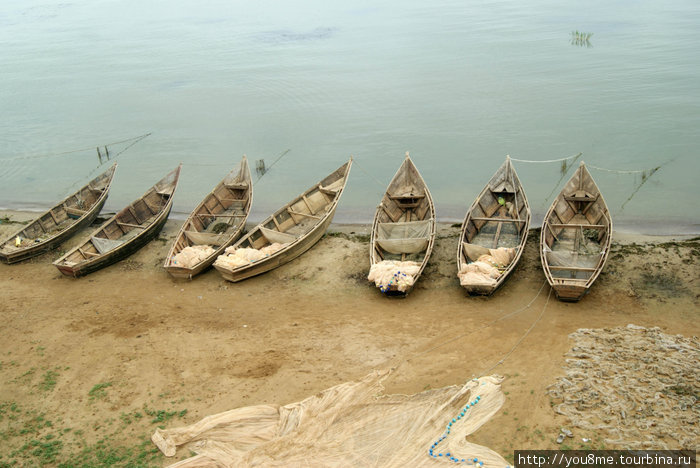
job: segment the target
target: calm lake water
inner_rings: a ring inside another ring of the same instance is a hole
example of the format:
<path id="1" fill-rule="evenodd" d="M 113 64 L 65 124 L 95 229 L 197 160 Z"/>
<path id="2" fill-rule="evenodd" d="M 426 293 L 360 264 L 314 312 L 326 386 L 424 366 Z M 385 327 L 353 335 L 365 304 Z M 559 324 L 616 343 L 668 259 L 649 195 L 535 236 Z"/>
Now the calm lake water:
<path id="1" fill-rule="evenodd" d="M 700 169 L 700 54 L 696 43 L 700 24 L 700 4 L 697 0 L 651 1 L 501 1 L 383 2 L 181 1 L 88 0 L 57 2 L 24 0 L 0 2 L 0 206 L 7 208 L 45 208 L 79 186 L 98 165 L 95 147 L 153 132 L 117 157 L 120 164 L 106 208 L 114 211 L 136 198 L 179 162 L 185 163 L 174 210 L 188 213 L 245 153 L 252 163 L 261 158 L 269 165 L 284 151 L 291 150 L 256 184 L 252 219 L 262 218 L 342 164 L 352 154 L 357 160 L 336 216 L 336 222 L 370 221 L 383 191 L 408 149 L 433 193 L 440 220 L 459 220 L 506 155 L 525 160 L 552 160 L 582 152 L 587 165 L 630 172 L 662 166 L 639 188 L 643 175 L 591 170 L 607 201 L 617 227 L 645 232 L 700 232 L 700 208 L 697 200 Z M 515 165 L 538 221 L 573 169 L 561 181 L 561 163 Z M 571 43 L 574 30 L 593 34 L 587 44 Z M 129 142 L 109 146 L 113 155 L 127 148 Z"/>

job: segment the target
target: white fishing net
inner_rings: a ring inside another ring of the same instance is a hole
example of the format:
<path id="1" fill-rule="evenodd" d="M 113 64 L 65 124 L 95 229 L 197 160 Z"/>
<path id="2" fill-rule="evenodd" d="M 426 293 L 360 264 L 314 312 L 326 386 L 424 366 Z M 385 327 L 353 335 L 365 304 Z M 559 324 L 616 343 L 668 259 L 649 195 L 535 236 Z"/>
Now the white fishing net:
<path id="1" fill-rule="evenodd" d="M 190 426 L 156 431 L 151 439 L 166 456 L 175 456 L 177 447 L 184 444 L 197 455 L 170 466 L 179 468 L 206 467 L 280 466 L 291 467 L 328 466 L 385 467 L 444 466 L 446 461 L 477 459 L 490 467 L 504 467 L 508 465 L 502 457 L 488 448 L 468 442 L 466 438 L 490 419 L 506 400 L 500 388 L 501 378 L 492 376 L 472 380 L 461 386 L 451 386 L 411 395 L 384 395 L 381 382 L 390 372 L 373 372 L 362 380 L 340 384 L 299 402 L 283 406 L 263 405 L 240 408 L 208 417 Z"/>
<path id="2" fill-rule="evenodd" d="M 422 252 L 426 250 L 428 245 L 431 231 L 432 220 L 396 223 L 378 223 L 377 244 L 384 250 L 393 254 L 413 254 Z"/>
<path id="3" fill-rule="evenodd" d="M 214 248 L 208 245 L 197 245 L 186 247 L 183 249 L 171 259 L 171 265 L 186 268 L 192 268 L 199 264 L 215 252 Z"/>
<path id="4" fill-rule="evenodd" d="M 404 292 L 414 284 L 415 280 L 415 276 L 420 270 L 420 264 L 412 261 L 399 261 L 385 260 L 371 265 L 367 280 L 375 282 L 375 285 L 385 291 L 393 285 L 397 286 L 398 291 Z"/>

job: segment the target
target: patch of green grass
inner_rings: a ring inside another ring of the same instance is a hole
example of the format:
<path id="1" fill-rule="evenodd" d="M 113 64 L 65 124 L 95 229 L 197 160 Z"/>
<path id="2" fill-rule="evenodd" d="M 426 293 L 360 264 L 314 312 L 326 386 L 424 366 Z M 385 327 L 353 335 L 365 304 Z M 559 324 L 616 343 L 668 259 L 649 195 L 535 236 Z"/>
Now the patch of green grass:
<path id="1" fill-rule="evenodd" d="M 42 377 L 42 381 L 39 384 L 39 388 L 43 391 L 48 391 L 52 390 L 55 386 L 57 382 L 56 381 L 56 377 L 60 374 L 53 370 L 47 370 Z"/>
<path id="2" fill-rule="evenodd" d="M 143 417 L 142 413 L 138 411 L 136 411 L 132 413 L 121 413 L 120 418 L 122 422 L 126 425 L 130 425 L 134 422 L 140 421 Z"/>
<path id="3" fill-rule="evenodd" d="M 15 383 L 23 385 L 28 385 L 31 381 L 36 370 L 36 368 L 30 368 L 30 369 L 18 377 L 17 377 L 11 381 Z"/>
<path id="4" fill-rule="evenodd" d="M 16 221 L 12 220 L 10 216 L 6 215 L 2 217 L 0 217 L 0 224 L 18 224 L 25 225 L 29 223 L 31 221 Z"/>
<path id="5" fill-rule="evenodd" d="M 161 466 L 158 462 L 162 460 L 162 456 L 156 447 L 146 437 L 142 442 L 135 446 L 130 447 L 122 446 L 114 446 L 109 438 L 104 438 L 94 444 L 84 446 L 80 452 L 70 455 L 62 462 L 58 464 L 58 468 L 68 468 L 79 467 L 83 468 L 114 467 L 147 468 Z"/>
<path id="6" fill-rule="evenodd" d="M 49 434 L 40 439 L 33 439 L 23 445 L 9 456 L 17 457 L 18 456 L 25 459 L 30 458 L 32 462 L 37 462 L 41 466 L 55 463 L 63 448 L 63 442 L 54 438 L 53 434 Z"/>
<path id="7" fill-rule="evenodd" d="M 148 416 L 152 417 L 151 423 L 155 424 L 165 422 L 171 419 L 176 416 L 179 418 L 181 418 L 185 416 L 188 410 L 186 409 L 178 411 L 171 411 L 161 410 L 149 409 L 147 405 L 144 405 L 144 411 Z"/>
<path id="8" fill-rule="evenodd" d="M 104 399 L 107 394 L 105 389 L 112 386 L 112 382 L 103 382 L 105 383 L 100 383 L 93 386 L 91 390 L 88 393 L 89 399 L 92 400 Z"/>

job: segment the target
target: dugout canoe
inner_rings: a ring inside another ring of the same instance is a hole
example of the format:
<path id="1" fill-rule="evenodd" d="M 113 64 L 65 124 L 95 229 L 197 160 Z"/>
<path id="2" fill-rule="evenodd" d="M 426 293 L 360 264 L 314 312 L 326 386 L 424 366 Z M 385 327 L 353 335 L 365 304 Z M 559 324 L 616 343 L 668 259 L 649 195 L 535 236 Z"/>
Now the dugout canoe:
<path id="1" fill-rule="evenodd" d="M 181 164 L 153 186 L 142 196 L 113 216 L 91 234 L 88 240 L 73 249 L 53 263 L 64 275 L 76 277 L 83 276 L 114 263 L 127 257 L 139 249 L 156 236 L 164 225 L 172 208 L 173 196 L 179 180 Z"/>
<path id="2" fill-rule="evenodd" d="M 208 268 L 224 250 L 239 238 L 243 230 L 251 208 L 253 193 L 251 175 L 247 159 L 244 155 L 239 165 L 230 172 L 204 199 L 191 213 L 180 230 L 166 258 L 164 267 L 173 277 L 190 279 Z M 184 265 L 176 256 L 186 248 L 198 245 L 210 245 L 214 250 L 210 255 L 191 265 Z"/>
<path id="3" fill-rule="evenodd" d="M 116 163 L 103 173 L 93 179 L 77 191 L 60 202 L 29 224 L 13 234 L 0 245 L 0 260 L 9 264 L 17 262 L 33 257 L 56 247 L 71 237 L 81 229 L 89 225 L 95 220 L 107 199 L 109 191 L 117 165 Z"/>
<path id="4" fill-rule="evenodd" d="M 428 187 L 406 151 L 405 159 L 390 182 L 375 213 L 370 241 L 370 268 L 384 260 L 413 261 L 419 264 L 419 270 L 413 277 L 415 282 L 404 291 L 400 291 L 397 284 L 392 284 L 382 290 L 386 295 L 404 297 L 410 292 L 425 268 L 433 250 L 436 231 L 435 207 Z"/>
<path id="5" fill-rule="evenodd" d="M 602 271 L 609 254 L 612 240 L 612 219 L 602 194 L 582 161 L 580 165 L 552 204 L 544 218 L 540 241 L 540 257 L 546 278 L 560 300 L 572 302 L 580 300 L 589 290 Z"/>
<path id="6" fill-rule="evenodd" d="M 461 227 L 458 249 L 458 273 L 464 266 L 476 261 L 480 253 L 486 249 L 515 248 L 515 257 L 506 265 L 497 267 L 501 275 L 492 282 L 468 280 L 460 283 L 469 294 L 482 295 L 490 295 L 502 285 L 517 265 L 522 255 L 526 243 L 531 217 L 531 211 L 526 195 L 509 156 L 505 160 L 477 197 L 467 212 Z"/>
<path id="7" fill-rule="evenodd" d="M 228 249 L 231 253 L 237 249 L 247 248 L 259 250 L 279 243 L 283 248 L 255 262 L 235 267 L 226 264 L 226 255 L 220 256 L 213 265 L 226 281 L 237 282 L 267 272 L 298 257 L 311 248 L 325 233 L 332 220 L 342 193 L 346 185 L 352 162 L 352 157 L 349 161 L 284 206 L 251 230 Z"/>

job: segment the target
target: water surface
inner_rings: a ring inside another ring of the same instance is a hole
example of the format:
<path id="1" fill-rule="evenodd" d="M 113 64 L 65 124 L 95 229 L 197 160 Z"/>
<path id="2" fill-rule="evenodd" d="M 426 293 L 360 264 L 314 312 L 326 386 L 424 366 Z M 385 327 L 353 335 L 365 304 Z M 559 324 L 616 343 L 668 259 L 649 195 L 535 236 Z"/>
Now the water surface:
<path id="1" fill-rule="evenodd" d="M 700 61 L 695 39 L 700 28 L 700 4 L 695 1 L 592 1 L 581 3 L 548 1 L 432 2 L 288 2 L 84 1 L 30 1 L 0 3 L 0 165 L 0 207 L 47 207 L 84 181 L 97 165 L 95 147 L 146 133 L 153 134 L 117 157 L 120 164 L 106 208 L 114 211 L 137 197 L 179 162 L 185 163 L 174 210 L 188 213 L 245 153 L 252 162 L 263 158 L 268 165 L 286 150 L 290 150 L 255 187 L 253 218 L 260 219 L 339 166 L 352 154 L 357 159 L 335 221 L 369 221 L 385 187 L 408 149 L 432 191 L 441 220 L 459 220 L 506 155 L 533 161 L 556 159 L 582 152 L 587 165 L 629 171 L 662 167 L 628 200 L 642 180 L 641 175 L 591 170 L 609 205 L 616 226 L 633 226 L 644 232 L 699 232 L 700 209 L 695 201 L 699 171 Z M 537 220 L 563 184 L 559 164 L 515 164 Z M 573 30 L 594 33 L 587 47 L 570 43 Z M 113 155 L 123 150 L 127 144 L 110 146 Z M 86 148 L 64 156 L 56 153 Z"/>

